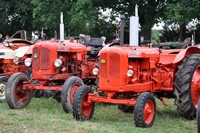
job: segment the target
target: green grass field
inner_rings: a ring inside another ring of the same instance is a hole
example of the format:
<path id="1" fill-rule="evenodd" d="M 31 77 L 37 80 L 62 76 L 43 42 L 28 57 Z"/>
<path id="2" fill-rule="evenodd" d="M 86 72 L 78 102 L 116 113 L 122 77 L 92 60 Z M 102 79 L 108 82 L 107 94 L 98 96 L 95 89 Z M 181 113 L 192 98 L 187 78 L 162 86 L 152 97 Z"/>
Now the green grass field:
<path id="1" fill-rule="evenodd" d="M 196 120 L 188 120 L 183 118 L 176 110 L 176 106 L 174 106 L 173 99 L 166 101 L 170 104 L 168 106 L 164 106 L 159 100 L 156 100 L 157 105 L 156 118 L 154 124 L 151 128 L 136 128 L 134 124 L 133 118 L 133 114 L 128 113 L 124 113 L 119 110 L 116 105 L 96 104 L 95 111 L 93 117 L 90 121 L 85 121 L 83 122 L 77 121 L 73 118 L 72 114 L 66 114 L 63 110 L 60 103 L 51 98 L 47 99 L 39 99 L 33 98 L 30 103 L 28 107 L 18 110 L 13 110 L 8 107 L 7 103 L 0 103 L 0 132 L 3 133 L 25 133 L 23 132 L 32 133 L 48 132 L 57 133 L 63 132 L 76 133 L 143 133 L 141 132 L 150 133 L 197 133 Z"/>

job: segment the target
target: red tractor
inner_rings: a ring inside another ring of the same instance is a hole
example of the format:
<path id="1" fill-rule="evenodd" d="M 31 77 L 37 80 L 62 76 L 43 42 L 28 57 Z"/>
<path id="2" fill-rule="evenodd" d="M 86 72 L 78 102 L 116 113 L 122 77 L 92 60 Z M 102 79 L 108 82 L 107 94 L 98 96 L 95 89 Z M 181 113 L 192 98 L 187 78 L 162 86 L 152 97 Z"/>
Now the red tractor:
<path id="1" fill-rule="evenodd" d="M 22 30 L 18 31 L 8 39 L 1 43 L 0 44 L 0 102 L 4 102 L 6 101 L 5 92 L 6 87 L 6 83 L 8 79 L 13 73 L 20 72 L 26 73 L 27 68 L 24 64 L 24 60 L 29 57 L 30 59 L 32 52 L 32 42 L 28 41 L 26 38 L 26 31 Z M 18 38 L 15 37 L 17 36 Z"/>
<path id="2" fill-rule="evenodd" d="M 124 17 L 122 17 L 120 39 L 120 43 L 114 43 L 106 46 L 99 52 L 99 68 L 95 68 L 93 72 L 97 75 L 99 80 L 97 91 L 96 93 L 90 86 L 82 86 L 78 88 L 74 95 L 73 104 L 73 115 L 76 120 L 82 121 L 91 119 L 94 113 L 95 102 L 100 103 L 107 103 L 116 104 L 121 111 L 126 112 L 133 112 L 134 116 L 134 120 L 136 127 L 142 127 L 144 128 L 152 126 L 155 118 L 156 107 L 155 96 L 159 99 L 167 106 L 166 101 L 162 98 L 175 98 L 175 104 L 179 113 L 184 117 L 188 119 L 194 119 L 196 115 L 197 105 L 200 98 L 200 48 L 192 46 L 186 49 L 165 50 L 161 51 L 155 48 L 142 47 L 136 46 L 124 45 L 123 41 L 123 35 Z"/>
<path id="3" fill-rule="evenodd" d="M 85 85 L 83 84 L 92 85 L 96 82 L 96 75 L 93 75 L 92 69 L 96 67 L 96 64 L 99 62 L 97 56 L 100 48 L 101 48 L 103 43 L 103 39 L 99 38 L 92 38 L 88 41 L 85 36 L 79 38 L 71 37 L 70 39 L 64 40 L 64 32 L 63 17 L 61 12 L 60 36 L 60 40 L 53 39 L 46 41 L 37 41 L 34 45 L 32 52 L 32 57 L 25 60 L 25 64 L 27 67 L 31 67 L 31 79 L 28 78 L 27 74 L 20 72 L 13 74 L 9 79 L 7 83 L 6 94 L 7 104 L 13 109 L 17 109 L 25 107 L 28 105 L 32 97 L 32 91 L 43 90 L 49 90 L 54 92 L 54 99 L 62 103 L 62 106 L 65 112 L 72 112 L 72 102 L 74 93 L 78 87 Z"/>

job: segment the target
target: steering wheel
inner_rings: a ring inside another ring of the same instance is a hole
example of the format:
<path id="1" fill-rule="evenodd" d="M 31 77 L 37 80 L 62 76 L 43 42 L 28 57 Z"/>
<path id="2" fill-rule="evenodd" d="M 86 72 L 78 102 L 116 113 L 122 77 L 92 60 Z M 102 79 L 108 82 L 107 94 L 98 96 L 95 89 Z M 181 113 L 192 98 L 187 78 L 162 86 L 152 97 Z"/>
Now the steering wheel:
<path id="1" fill-rule="evenodd" d="M 2 43 L 5 47 L 12 48 L 14 46 L 15 46 L 17 50 L 19 48 L 15 43 L 11 43 L 14 45 L 13 46 L 9 44 L 12 42 L 6 41 L 3 42 L 7 42 L 7 46 L 3 43 Z"/>

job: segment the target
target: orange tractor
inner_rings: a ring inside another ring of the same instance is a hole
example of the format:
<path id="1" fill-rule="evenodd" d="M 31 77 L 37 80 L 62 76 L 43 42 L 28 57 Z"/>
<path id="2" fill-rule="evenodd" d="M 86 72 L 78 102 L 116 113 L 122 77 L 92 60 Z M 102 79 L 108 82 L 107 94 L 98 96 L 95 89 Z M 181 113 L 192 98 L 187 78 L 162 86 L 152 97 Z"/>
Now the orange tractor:
<path id="1" fill-rule="evenodd" d="M 142 127 L 144 128 L 152 126 L 155 118 L 156 106 L 155 97 L 161 100 L 163 104 L 167 106 L 167 102 L 163 98 L 175 98 L 175 104 L 179 113 L 184 117 L 188 119 L 194 119 L 196 115 L 197 105 L 200 98 L 200 48 L 192 46 L 186 49 L 165 50 L 161 51 L 155 48 L 141 47 L 138 46 L 124 45 L 123 41 L 124 21 L 124 16 L 121 16 L 120 43 L 114 43 L 106 46 L 99 52 L 99 67 L 93 70 L 94 74 L 98 75 L 99 82 L 98 85 L 97 92 L 90 86 L 80 86 L 75 93 L 72 105 L 74 119 L 82 121 L 91 119 L 94 113 L 95 103 L 107 103 L 116 104 L 121 111 L 126 112 L 133 112 L 134 116 L 134 120 L 136 127 Z M 98 95 L 103 94 L 105 95 Z"/>
<path id="2" fill-rule="evenodd" d="M 32 51 L 32 42 L 28 41 L 26 38 L 26 31 L 22 30 L 21 30 L 19 31 L 18 31 L 7 40 L 3 41 L 5 42 L 0 43 L 0 102 L 4 102 L 6 101 L 5 92 L 6 87 L 6 83 L 8 79 L 12 74 L 20 71 L 26 73 L 27 68 L 24 64 L 24 60 L 29 57 L 31 57 Z M 17 36 L 18 38 L 15 37 Z"/>
<path id="3" fill-rule="evenodd" d="M 12 75 L 9 79 L 7 83 L 6 93 L 7 101 L 8 105 L 13 109 L 17 109 L 25 107 L 28 105 L 32 97 L 32 90 L 51 90 L 54 94 L 53 98 L 62 103 L 62 106 L 65 112 L 72 112 L 72 102 L 74 93 L 78 87 L 82 86 L 85 84 L 89 85 L 93 85 L 96 80 L 96 76 L 91 72 L 98 62 L 97 56 L 99 51 L 98 48 L 102 47 L 103 41 L 101 38 L 92 38 L 88 41 L 85 37 L 79 38 L 72 37 L 68 40 L 64 40 L 64 36 L 61 36 L 59 40 L 52 39 L 48 41 L 37 41 L 34 45 L 32 52 L 32 57 L 25 60 L 26 67 L 32 67 L 32 77 L 30 80 L 26 74 L 19 72 Z M 63 25 L 61 25 L 61 31 L 64 32 Z M 61 18 L 61 24 L 63 23 Z M 62 13 L 60 17 L 62 18 Z"/>

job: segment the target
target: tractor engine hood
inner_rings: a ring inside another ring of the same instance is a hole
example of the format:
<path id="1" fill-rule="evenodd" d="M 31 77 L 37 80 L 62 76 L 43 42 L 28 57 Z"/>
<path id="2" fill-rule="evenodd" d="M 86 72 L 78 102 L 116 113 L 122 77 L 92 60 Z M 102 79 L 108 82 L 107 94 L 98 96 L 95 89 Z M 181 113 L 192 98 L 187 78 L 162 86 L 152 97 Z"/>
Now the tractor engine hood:
<path id="1" fill-rule="evenodd" d="M 14 59 L 15 56 L 15 52 L 13 50 L 9 49 L 5 48 L 7 49 L 0 49 L 0 58 L 3 59 Z"/>

